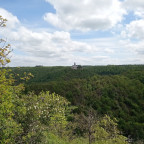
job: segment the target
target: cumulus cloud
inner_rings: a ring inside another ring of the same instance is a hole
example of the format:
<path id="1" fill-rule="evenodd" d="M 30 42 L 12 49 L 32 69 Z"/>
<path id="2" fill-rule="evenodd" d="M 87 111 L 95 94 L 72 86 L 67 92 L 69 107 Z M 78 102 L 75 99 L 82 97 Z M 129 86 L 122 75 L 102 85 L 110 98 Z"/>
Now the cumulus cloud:
<path id="1" fill-rule="evenodd" d="M 133 61 L 135 60 L 135 61 L 140 63 L 144 62 L 143 60 L 144 50 L 144 41 L 143 43 L 144 35 L 144 5 L 144 1 L 142 0 L 125 0 L 123 3 L 123 7 L 126 8 L 127 11 L 130 11 L 134 13 L 135 17 L 135 19 L 131 21 L 127 24 L 126 24 L 124 29 L 122 30 L 121 35 L 121 36 L 126 39 L 124 40 L 125 42 L 124 47 L 128 49 L 130 50 L 128 51 L 133 51 L 133 57 L 135 56 L 135 58 L 133 58 Z M 137 55 L 137 59 L 136 57 Z"/>
<path id="2" fill-rule="evenodd" d="M 133 11 L 135 15 L 136 16 L 142 18 L 144 18 L 144 1 L 142 0 L 125 0 L 123 3 L 124 8 L 125 8 L 129 11 Z"/>
<path id="3" fill-rule="evenodd" d="M 52 4 L 56 10 L 56 13 L 46 13 L 44 16 L 44 20 L 53 25 L 62 29 L 67 30 L 73 30 L 73 29 L 85 31 L 90 30 L 105 30 L 111 28 L 117 24 L 118 23 L 122 21 L 123 17 L 123 15 L 127 12 L 121 6 L 121 2 L 118 0 L 96 0 L 98 1 L 93 0 L 75 1 L 77 0 L 70 1 L 60 0 L 62 1 L 56 0 L 45 0 L 48 2 Z"/>
<path id="4" fill-rule="evenodd" d="M 53 33 L 43 32 L 34 32 L 24 27 L 20 27 L 17 31 L 11 32 L 9 34 L 9 39 L 17 41 L 16 42 L 16 47 L 20 49 L 19 50 L 25 51 L 27 53 L 40 57 L 53 57 L 60 56 L 66 53 L 79 52 L 87 52 L 91 50 L 91 46 L 83 42 L 79 42 L 71 40 L 70 35 L 68 32 L 61 31 L 57 31 Z"/>
<path id="5" fill-rule="evenodd" d="M 134 38 L 140 40 L 138 39 L 143 39 L 144 37 L 144 20 L 142 19 L 138 20 L 136 20 L 129 23 L 131 24 L 127 24 L 125 30 L 123 30 L 121 34 L 122 34 L 123 37 L 133 38 L 132 39 Z"/>

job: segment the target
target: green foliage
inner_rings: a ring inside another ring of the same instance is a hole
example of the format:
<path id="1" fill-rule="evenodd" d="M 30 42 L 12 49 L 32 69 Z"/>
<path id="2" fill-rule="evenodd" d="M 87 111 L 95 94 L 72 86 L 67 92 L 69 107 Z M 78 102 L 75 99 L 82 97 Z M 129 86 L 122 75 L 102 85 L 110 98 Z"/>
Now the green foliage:
<path id="1" fill-rule="evenodd" d="M 41 76 L 47 75 L 49 73 L 52 77 L 48 80 L 44 81 L 45 82 L 39 81 L 35 82 L 36 78 L 37 80 L 41 77 L 34 77 L 31 82 L 26 84 L 26 92 L 34 90 L 37 94 L 42 91 L 46 91 L 55 92 L 65 97 L 74 105 L 78 106 L 77 112 L 82 112 L 91 107 L 98 111 L 98 114 L 108 114 L 112 117 L 116 117 L 118 120 L 118 126 L 123 132 L 126 136 L 131 135 L 132 138 L 137 139 L 143 139 L 144 131 L 143 122 L 144 116 L 143 114 L 144 92 L 143 75 L 144 65 L 129 65 L 127 66 L 108 66 L 84 67 L 83 70 L 74 71 L 67 67 L 62 68 L 62 66 L 58 71 L 58 67 L 54 67 L 49 69 L 48 67 L 41 67 Z M 29 69 L 29 73 L 36 68 L 23 68 L 25 69 Z M 55 70 L 51 71 L 51 75 L 49 70 Z M 54 77 L 55 73 L 56 75 L 55 80 Z M 118 73 L 120 75 L 114 75 Z M 48 73 L 46 71 L 47 68 Z M 94 75 L 99 74 L 101 75 Z"/>
<path id="2" fill-rule="evenodd" d="M 96 143 L 108 143 L 123 144 L 127 144 L 126 140 L 128 139 L 122 135 L 118 129 L 117 125 L 117 121 L 116 119 L 112 120 L 108 115 L 102 116 L 104 117 L 99 117 L 94 110 L 91 109 L 86 112 L 86 114 L 80 114 L 75 116 L 75 121 L 74 119 L 75 127 L 75 132 L 80 136 L 79 134 L 81 134 L 81 136 L 85 137 L 86 141 L 90 144 Z"/>
<path id="3" fill-rule="evenodd" d="M 120 134 L 120 132 L 117 127 L 117 121 L 115 118 L 114 120 L 110 119 L 111 118 L 107 115 L 105 115 L 98 123 L 96 126 L 96 130 L 95 128 L 96 132 L 95 133 L 96 137 L 96 141 L 103 141 L 101 142 L 106 141 L 104 142 L 109 143 L 112 142 L 110 143 L 122 144 L 126 144 L 127 142 L 126 143 L 127 138 Z"/>
<path id="4" fill-rule="evenodd" d="M 128 76 L 130 72 L 136 71 L 140 72 L 144 71 L 144 65 L 121 65 L 119 66 L 110 65 L 106 66 L 84 66 L 83 69 L 73 70 L 69 67 L 55 66 L 57 67 L 44 67 L 46 66 L 40 67 L 27 67 L 15 68 L 11 68 L 14 73 L 19 74 L 22 78 L 24 74 L 24 72 L 29 73 L 29 72 L 33 74 L 34 76 L 35 77 L 31 79 L 27 82 L 30 83 L 44 83 L 54 81 L 60 81 L 62 80 L 66 81 L 70 81 L 73 79 L 83 79 L 95 76 L 96 75 L 117 75 L 124 75 Z"/>
<path id="5" fill-rule="evenodd" d="M 43 140 L 42 143 L 47 144 L 69 144 L 69 142 L 64 139 L 63 139 L 56 135 L 52 133 L 45 132 L 45 137 L 47 138 Z"/>
<path id="6" fill-rule="evenodd" d="M 112 120 L 111 120 L 109 116 L 105 115 L 105 116 L 98 120 L 99 119 L 95 119 L 95 122 L 97 123 L 92 123 L 91 128 L 94 130 L 93 135 L 93 141 L 90 143 L 95 144 L 127 144 L 126 140 L 127 138 L 120 134 L 119 130 L 117 128 L 117 123 Z M 42 143 L 51 144 L 90 144 L 88 139 L 89 129 L 89 116 L 87 117 L 83 115 L 79 121 L 77 121 L 78 119 L 74 122 L 73 121 L 73 126 L 75 125 L 76 127 L 80 126 L 78 127 L 84 130 L 85 128 L 85 136 L 76 136 L 71 139 L 70 138 L 65 136 L 66 137 L 59 137 L 59 136 L 54 134 L 54 133 L 45 132 L 46 139 L 43 139 Z M 79 116 L 81 115 L 77 115 L 77 119 Z"/>
<path id="7" fill-rule="evenodd" d="M 22 123 L 21 124 L 23 131 L 21 134 L 21 137 L 19 141 L 17 142 L 22 143 L 33 143 L 33 142 L 37 143 L 42 141 L 42 139 L 45 139 L 45 131 L 49 131 L 59 136 L 63 136 L 64 131 L 68 123 L 67 120 L 67 116 L 69 113 L 70 112 L 69 103 L 66 99 L 54 93 L 50 94 L 49 92 L 43 93 L 45 92 L 42 92 L 38 95 L 33 94 L 35 93 L 30 93 L 26 95 L 20 95 L 19 97 L 19 101 L 18 101 L 14 104 L 17 105 L 17 108 L 15 112 L 15 119 L 18 123 Z"/>
<path id="8" fill-rule="evenodd" d="M 5 27 L 6 25 L 6 23 L 7 19 L 4 19 L 0 14 L 0 27 Z"/>
<path id="9" fill-rule="evenodd" d="M 10 44 L 6 44 L 6 41 L 4 39 L 0 39 L 0 67 L 3 66 L 4 66 L 11 61 L 10 60 L 8 57 L 9 53 L 11 52 L 10 48 Z M 5 24 L 7 20 L 5 19 L 1 16 L 0 17 L 0 27 L 4 27 L 7 25 Z"/>
<path id="10" fill-rule="evenodd" d="M 15 87 L 12 86 L 12 85 L 14 81 L 11 74 L 10 76 L 9 74 L 9 70 L 1 68 L 11 61 L 9 60 L 8 55 L 9 54 L 11 50 L 10 49 L 10 44 L 6 45 L 6 43 L 5 41 L 1 39 L 0 42 L 1 46 L 0 47 L 0 143 L 14 143 L 15 140 L 17 136 L 18 136 L 22 129 L 21 129 L 19 124 L 15 121 L 14 121 L 13 117 L 14 115 L 13 110 L 15 109 L 15 105 L 13 104 L 14 98 L 15 94 L 16 95 L 15 91 Z M 0 16 L 0 27 L 4 27 L 7 20 L 5 19 Z"/>

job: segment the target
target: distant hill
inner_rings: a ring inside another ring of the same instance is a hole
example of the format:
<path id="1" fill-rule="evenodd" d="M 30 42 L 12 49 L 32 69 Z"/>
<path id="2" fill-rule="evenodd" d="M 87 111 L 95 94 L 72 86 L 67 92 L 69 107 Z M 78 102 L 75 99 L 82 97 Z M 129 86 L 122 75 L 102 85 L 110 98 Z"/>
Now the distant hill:
<path id="1" fill-rule="evenodd" d="M 81 79 L 90 77 L 96 75 L 96 74 L 101 75 L 120 75 L 132 76 L 131 71 L 132 73 L 136 73 L 138 74 L 144 71 L 144 65 L 110 65 L 106 66 L 83 66 L 83 69 L 80 69 L 74 70 L 67 66 L 67 67 L 62 66 L 46 67 L 43 66 L 39 67 L 31 67 L 11 68 L 14 73 L 17 73 L 21 75 L 25 72 L 29 73 L 30 71 L 34 76 L 34 78 L 29 81 L 29 83 L 36 82 L 47 82 L 61 80 L 70 80 L 75 78 L 79 78 Z M 138 75 L 137 78 L 139 77 Z"/>

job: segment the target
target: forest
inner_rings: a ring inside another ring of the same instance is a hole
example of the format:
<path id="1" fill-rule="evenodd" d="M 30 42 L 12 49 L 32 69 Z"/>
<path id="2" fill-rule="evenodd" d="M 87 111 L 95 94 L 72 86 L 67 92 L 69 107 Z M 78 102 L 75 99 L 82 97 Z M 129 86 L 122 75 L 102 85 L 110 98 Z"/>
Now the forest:
<path id="1" fill-rule="evenodd" d="M 69 66 L 65 66 L 47 67 L 43 66 L 35 67 L 5 67 L 11 61 L 8 56 L 11 51 L 11 46 L 5 40 L 1 39 L 0 42 L 1 46 L 0 47 L 0 143 L 5 144 L 126 144 L 130 143 L 139 144 L 143 144 L 144 140 L 144 95 L 144 65 L 118 65 L 96 66 L 83 66 L 80 69 L 74 70 Z M 7 20 L 0 17 L 0 27 L 4 27 Z"/>
<path id="2" fill-rule="evenodd" d="M 22 83 L 23 80 L 20 79 L 16 76 L 25 77 L 24 73 L 30 73 L 34 76 L 28 82 L 24 81 L 25 89 L 24 93 L 27 94 L 31 92 L 38 95 L 43 91 L 44 92 L 50 91 L 50 94 L 55 93 L 60 95 L 67 99 L 75 108 L 72 113 L 80 116 L 82 114 L 88 115 L 90 110 L 96 112 L 98 117 L 102 117 L 105 115 L 109 116 L 112 120 L 117 119 L 118 128 L 123 135 L 132 139 L 135 141 L 138 140 L 143 140 L 144 130 L 144 126 L 143 122 L 144 120 L 144 116 L 143 112 L 144 108 L 144 65 L 109 65 L 107 66 L 85 66 L 81 69 L 74 70 L 69 67 L 31 67 L 11 68 L 14 76 L 15 74 L 16 83 Z M 81 136 L 84 133 L 80 130 L 79 132 L 77 131 Z"/>

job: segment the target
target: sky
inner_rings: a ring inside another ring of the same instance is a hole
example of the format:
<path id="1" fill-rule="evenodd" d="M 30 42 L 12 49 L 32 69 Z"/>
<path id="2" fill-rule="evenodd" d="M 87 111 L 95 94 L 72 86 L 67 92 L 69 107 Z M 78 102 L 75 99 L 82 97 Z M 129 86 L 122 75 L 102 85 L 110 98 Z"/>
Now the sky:
<path id="1" fill-rule="evenodd" d="M 75 62 L 80 65 L 111 65 L 134 64 L 144 64 L 144 0 L 71 0 L 8 0 L 0 0 L 0 15 L 8 20 L 6 28 L 0 28 L 0 38 L 6 39 L 7 43 L 10 43 L 13 50 L 10 55 L 11 61 L 10 66 L 34 66 L 38 65 L 49 66 L 70 66 Z"/>

